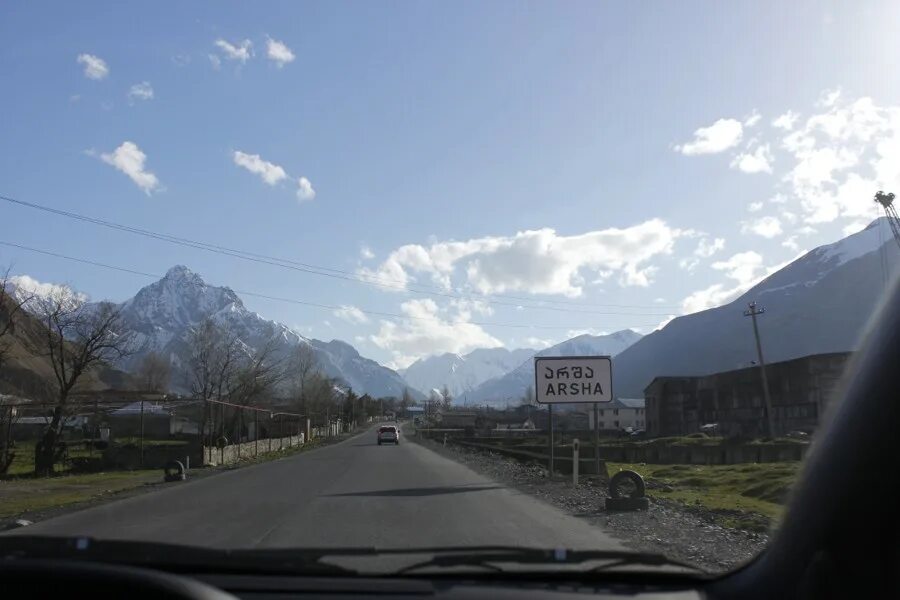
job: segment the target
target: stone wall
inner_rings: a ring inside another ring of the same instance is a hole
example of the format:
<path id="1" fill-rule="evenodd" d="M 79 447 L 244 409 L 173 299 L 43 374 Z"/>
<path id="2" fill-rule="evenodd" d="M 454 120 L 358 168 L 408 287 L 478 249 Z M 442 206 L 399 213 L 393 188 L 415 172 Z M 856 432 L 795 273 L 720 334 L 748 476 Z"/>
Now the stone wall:
<path id="1" fill-rule="evenodd" d="M 235 463 L 242 459 L 249 459 L 264 453 L 279 451 L 295 446 L 302 445 L 304 441 L 304 434 L 281 438 L 270 438 L 229 445 L 221 449 L 207 446 L 203 448 L 203 464 L 210 466 Z"/>

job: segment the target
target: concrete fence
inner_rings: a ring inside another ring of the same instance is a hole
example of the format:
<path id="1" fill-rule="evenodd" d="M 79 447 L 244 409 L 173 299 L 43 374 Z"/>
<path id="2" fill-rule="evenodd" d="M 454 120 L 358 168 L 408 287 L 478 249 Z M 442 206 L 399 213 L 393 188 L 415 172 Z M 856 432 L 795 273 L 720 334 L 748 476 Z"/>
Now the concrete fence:
<path id="1" fill-rule="evenodd" d="M 260 454 L 282 450 L 304 444 L 304 434 L 299 435 L 279 438 L 269 438 L 241 443 L 228 445 L 223 448 L 204 446 L 203 451 L 204 466 L 213 466 L 234 463 L 243 459 L 254 458 Z"/>
<path id="2" fill-rule="evenodd" d="M 809 448 L 809 444 L 771 443 L 764 444 L 682 445 L 658 445 L 654 444 L 627 446 L 600 445 L 600 457 L 602 461 L 632 463 L 718 465 L 802 461 Z M 531 460 L 548 461 L 548 449 L 546 445 L 512 445 L 477 439 L 451 439 L 454 443 L 490 451 L 527 461 Z M 555 459 L 560 463 L 562 472 L 571 469 L 572 447 L 567 444 L 554 447 Z M 592 445 L 582 444 L 579 464 L 584 474 L 591 471 L 584 470 L 586 460 L 593 460 L 594 449 Z"/>

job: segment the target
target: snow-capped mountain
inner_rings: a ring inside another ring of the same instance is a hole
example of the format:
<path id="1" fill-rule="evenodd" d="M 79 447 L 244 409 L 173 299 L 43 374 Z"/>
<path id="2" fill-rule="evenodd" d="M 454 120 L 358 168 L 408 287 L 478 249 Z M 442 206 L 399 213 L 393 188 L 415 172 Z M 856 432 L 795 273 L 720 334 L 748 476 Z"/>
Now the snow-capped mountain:
<path id="1" fill-rule="evenodd" d="M 79 293 L 64 285 L 42 283 L 26 275 L 10 276 L 6 282 L 6 291 L 14 301 L 23 303 L 23 308 L 33 314 L 40 313 L 46 302 L 52 297 L 62 301 L 62 306 L 67 310 L 75 309 L 86 302 L 87 298 L 84 294 Z"/>
<path id="2" fill-rule="evenodd" d="M 875 221 L 864 230 L 834 243 L 814 249 L 770 276 L 729 304 L 674 319 L 660 330 L 648 335 L 616 357 L 613 362 L 614 393 L 623 396 L 642 397 L 644 388 L 658 375 L 700 375 L 743 367 L 757 359 L 750 319 L 743 316 L 749 301 L 755 300 L 766 312 L 757 319 L 765 358 L 768 363 L 813 354 L 854 350 L 888 283 L 900 263 L 900 253 L 885 219 Z"/>
<path id="3" fill-rule="evenodd" d="M 517 403 L 525 393 L 527 388 L 534 385 L 534 371 L 532 357 L 528 357 L 515 368 L 504 375 L 486 381 L 468 394 L 468 401 L 478 404 L 493 404 Z M 565 341 L 537 353 L 536 356 L 556 356 L 603 355 L 616 356 L 641 339 L 641 335 L 631 330 L 623 330 L 609 335 L 595 336 L 585 334 Z"/>
<path id="4" fill-rule="evenodd" d="M 420 390 L 442 389 L 446 385 L 455 400 L 461 401 L 462 396 L 470 392 L 483 382 L 502 375 L 514 369 L 534 355 L 535 349 L 518 349 L 510 351 L 505 348 L 476 349 L 465 355 L 449 353 L 419 359 L 402 372 L 403 377 L 410 386 Z"/>
<path id="5" fill-rule="evenodd" d="M 247 309 L 234 291 L 227 287 L 209 286 L 200 276 L 184 266 L 175 266 L 161 279 L 143 288 L 132 298 L 120 305 L 125 331 L 133 335 L 133 346 L 137 351 L 120 365 L 127 370 L 134 370 L 147 353 L 156 352 L 168 357 L 173 367 L 173 384 L 186 389 L 186 367 L 190 353 L 188 338 L 191 328 L 208 318 L 235 334 L 249 348 L 258 348 L 272 339 L 276 340 L 276 354 L 283 356 L 297 344 L 307 344 L 314 349 L 319 368 L 326 374 L 340 379 L 359 393 L 366 392 L 374 396 L 400 396 L 406 384 L 397 373 L 361 356 L 352 346 L 337 340 L 326 342 L 306 338 L 281 323 L 267 319 Z"/>

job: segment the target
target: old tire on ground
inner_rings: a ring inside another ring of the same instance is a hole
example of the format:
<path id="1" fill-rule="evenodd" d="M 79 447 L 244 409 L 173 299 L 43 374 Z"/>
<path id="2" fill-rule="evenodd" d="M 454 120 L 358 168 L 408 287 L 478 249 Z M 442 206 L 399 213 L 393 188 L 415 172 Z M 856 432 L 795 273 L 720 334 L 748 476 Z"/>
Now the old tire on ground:
<path id="1" fill-rule="evenodd" d="M 609 498 L 606 499 L 606 511 L 624 511 L 649 510 L 649 499 L 644 496 L 641 497 L 631 497 Z"/>
<path id="2" fill-rule="evenodd" d="M 164 470 L 165 473 L 164 478 L 166 482 L 181 481 L 186 480 L 185 468 L 181 461 L 173 460 L 166 463 Z"/>
<path id="3" fill-rule="evenodd" d="M 618 499 L 622 498 L 622 494 L 619 488 L 620 484 L 630 482 L 634 485 L 634 490 L 629 497 L 634 499 L 644 497 L 646 488 L 643 478 L 636 472 L 629 470 L 621 470 L 611 477 L 609 483 L 609 494 L 612 499 Z"/>

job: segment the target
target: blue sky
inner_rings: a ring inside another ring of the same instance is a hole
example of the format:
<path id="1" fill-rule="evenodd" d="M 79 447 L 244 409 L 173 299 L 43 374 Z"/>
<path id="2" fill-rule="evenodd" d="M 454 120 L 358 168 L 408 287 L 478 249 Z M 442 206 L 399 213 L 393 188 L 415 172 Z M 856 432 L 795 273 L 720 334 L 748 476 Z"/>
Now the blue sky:
<path id="1" fill-rule="evenodd" d="M 877 188 L 900 189 L 900 86 L 892 25 L 900 17 L 897 3 L 746 2 L 726 3 L 470 2 L 164 3 L 148 6 L 30 2 L 5 6 L 0 25 L 0 112 L 0 194 L 159 232 L 345 271 L 358 278 L 433 292 L 437 295 L 404 292 L 292 271 L 146 239 L 0 202 L 1 240 L 151 273 L 184 263 L 214 284 L 345 308 L 335 311 L 246 297 L 249 308 L 293 326 L 308 336 L 349 340 L 365 355 L 398 367 L 430 352 L 464 352 L 482 345 L 537 346 L 560 341 L 580 331 L 601 332 L 631 327 L 647 332 L 669 317 L 723 303 L 801 251 L 838 239 L 878 215 L 870 199 Z M 42 282 L 66 282 L 96 299 L 124 300 L 151 280 L 0 246 L 0 263 Z M 366 315 L 356 309 L 409 315 L 409 320 Z"/>

